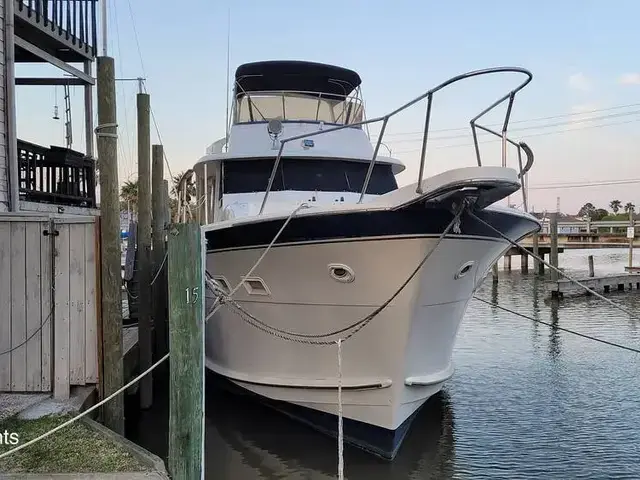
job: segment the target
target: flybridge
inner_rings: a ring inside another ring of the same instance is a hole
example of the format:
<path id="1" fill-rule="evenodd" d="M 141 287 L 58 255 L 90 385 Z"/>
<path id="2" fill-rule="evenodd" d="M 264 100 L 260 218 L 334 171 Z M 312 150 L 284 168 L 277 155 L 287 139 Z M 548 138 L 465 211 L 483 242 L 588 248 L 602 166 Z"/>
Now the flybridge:
<path id="1" fill-rule="evenodd" d="M 233 124 L 265 122 L 275 119 L 292 122 L 320 122 L 336 125 L 347 125 L 359 123 L 364 119 L 364 112 L 360 89 L 361 79 L 356 72 L 340 67 L 310 62 L 294 61 L 268 61 L 241 65 L 236 71 L 235 78 Z"/>

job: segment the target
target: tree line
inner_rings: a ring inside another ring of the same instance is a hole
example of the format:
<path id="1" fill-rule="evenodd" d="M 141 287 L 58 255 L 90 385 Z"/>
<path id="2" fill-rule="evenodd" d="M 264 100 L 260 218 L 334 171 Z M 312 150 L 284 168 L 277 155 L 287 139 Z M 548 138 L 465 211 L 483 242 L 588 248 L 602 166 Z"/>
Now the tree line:
<path id="1" fill-rule="evenodd" d="M 138 179 L 134 180 L 128 180 L 123 183 L 120 190 L 120 211 L 131 211 L 137 214 L 138 208 Z M 172 177 L 171 182 L 169 205 L 171 214 L 171 218 L 175 218 L 178 208 L 177 191 L 177 187 L 184 172 L 179 172 Z M 189 179 L 186 190 L 187 203 L 193 203 L 190 201 L 196 197 L 196 192 L 195 183 Z"/>
<path id="2" fill-rule="evenodd" d="M 623 206 L 621 200 L 613 199 L 608 206 L 612 212 L 603 208 L 598 208 L 590 202 L 583 205 L 578 212 L 576 216 L 583 217 L 587 217 L 594 221 L 627 219 L 630 211 L 634 211 L 635 206 L 632 202 L 628 202 Z M 622 209 L 624 213 L 621 212 Z"/>

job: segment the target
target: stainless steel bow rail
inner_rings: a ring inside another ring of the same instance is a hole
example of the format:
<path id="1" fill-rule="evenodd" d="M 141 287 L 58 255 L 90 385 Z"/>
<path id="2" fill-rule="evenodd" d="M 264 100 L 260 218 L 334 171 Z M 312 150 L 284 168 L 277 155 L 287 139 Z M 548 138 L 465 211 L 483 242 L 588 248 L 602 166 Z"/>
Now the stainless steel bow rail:
<path id="1" fill-rule="evenodd" d="M 473 136 L 478 166 L 482 165 L 476 128 L 497 136 L 502 139 L 502 167 L 506 166 L 506 156 L 507 142 L 518 149 L 519 175 L 522 187 L 525 210 L 527 202 L 524 176 L 529 170 L 533 163 L 533 154 L 530 148 L 523 142 L 517 143 L 507 137 L 507 130 L 515 95 L 527 85 L 533 78 L 532 72 L 520 67 L 495 67 L 472 71 L 455 76 L 440 84 L 386 115 L 346 125 L 342 125 L 309 133 L 297 135 L 280 140 L 280 146 L 268 183 L 259 213 L 262 215 L 286 144 L 292 141 L 303 139 L 348 128 L 383 122 L 366 175 L 358 203 L 362 203 L 372 174 L 375 163 L 389 119 L 394 116 L 426 98 L 427 102 L 424 131 L 422 141 L 420 164 L 416 193 L 422 194 L 422 184 L 431 116 L 432 103 L 434 94 L 448 86 L 463 80 L 484 75 L 500 73 L 519 73 L 527 77 L 515 88 L 497 100 L 470 120 L 470 124 Z M 508 101 L 507 109 L 500 133 L 476 123 L 479 119 L 506 101 Z M 526 165 L 522 164 L 522 149 L 527 157 Z"/>

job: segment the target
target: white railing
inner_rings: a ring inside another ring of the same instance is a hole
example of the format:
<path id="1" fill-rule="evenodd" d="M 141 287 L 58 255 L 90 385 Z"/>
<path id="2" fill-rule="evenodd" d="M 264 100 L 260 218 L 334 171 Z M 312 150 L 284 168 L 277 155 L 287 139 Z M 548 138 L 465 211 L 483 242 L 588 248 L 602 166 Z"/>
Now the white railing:
<path id="1" fill-rule="evenodd" d="M 478 166 L 482 166 L 476 128 L 500 137 L 502 141 L 502 165 L 506 167 L 506 153 L 507 143 L 515 146 L 518 152 L 519 176 L 522 187 L 524 205 L 527 210 L 526 185 L 525 175 L 533 165 L 533 154 L 530 148 L 523 142 L 517 143 L 506 136 L 507 130 L 515 95 L 527 85 L 532 80 L 533 76 L 528 70 L 518 67 L 497 67 L 468 72 L 451 78 L 424 93 L 386 115 L 355 123 L 347 124 L 290 137 L 280 140 L 280 146 L 260 209 L 259 214 L 263 213 L 282 155 L 285 145 L 289 142 L 348 128 L 382 122 L 381 128 L 367 172 L 358 203 L 362 202 L 369 183 L 387 125 L 390 118 L 423 100 L 427 98 L 427 104 L 417 187 L 416 192 L 421 195 L 431 115 L 432 100 L 435 93 L 444 88 L 459 81 L 479 76 L 497 73 L 519 73 L 527 77 L 515 88 L 497 100 L 473 118 L 470 122 Z M 478 120 L 492 110 L 508 100 L 508 104 L 502 130 L 498 132 L 477 124 Z M 527 157 L 526 165 L 522 161 L 522 153 L 523 149 Z"/>

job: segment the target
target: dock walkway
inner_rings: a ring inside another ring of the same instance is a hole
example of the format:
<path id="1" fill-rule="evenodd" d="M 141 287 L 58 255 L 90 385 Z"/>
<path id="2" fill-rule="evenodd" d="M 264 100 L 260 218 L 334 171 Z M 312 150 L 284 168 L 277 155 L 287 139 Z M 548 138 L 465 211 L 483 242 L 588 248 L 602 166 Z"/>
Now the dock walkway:
<path id="1" fill-rule="evenodd" d="M 608 293 L 614 290 L 620 291 L 636 289 L 640 289 L 640 273 L 627 273 L 623 274 L 619 274 L 582 278 L 576 279 L 584 285 L 599 293 Z M 553 297 L 561 297 L 565 295 L 590 295 L 584 288 L 568 279 L 562 279 L 547 283 L 548 289 Z"/>

